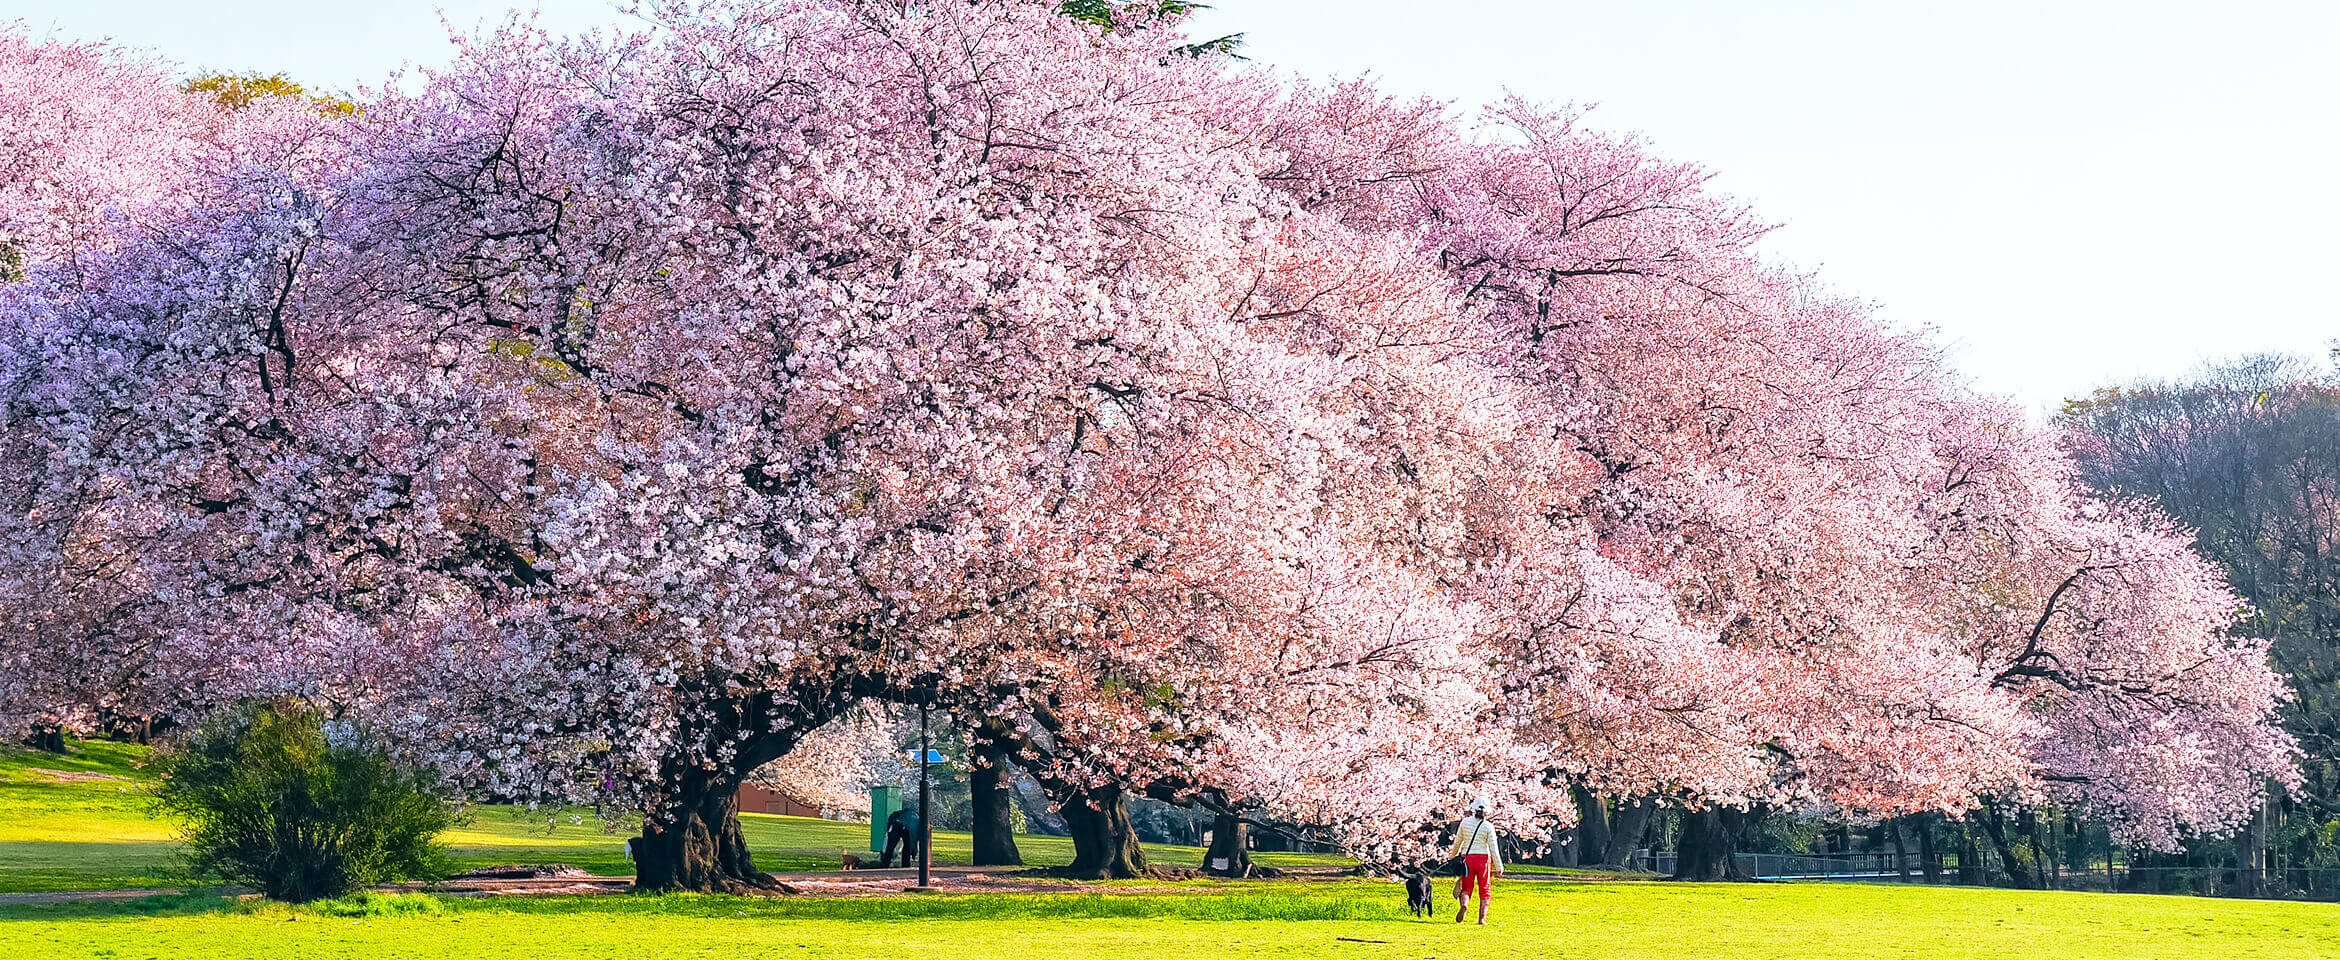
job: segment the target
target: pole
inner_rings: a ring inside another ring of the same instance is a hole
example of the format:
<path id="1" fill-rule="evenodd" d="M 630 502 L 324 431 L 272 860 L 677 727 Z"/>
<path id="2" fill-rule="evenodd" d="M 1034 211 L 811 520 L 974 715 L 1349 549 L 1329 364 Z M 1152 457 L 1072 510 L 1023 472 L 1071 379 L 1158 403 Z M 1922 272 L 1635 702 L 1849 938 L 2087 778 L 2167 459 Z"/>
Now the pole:
<path id="1" fill-rule="evenodd" d="M 920 703 L 919 806 L 919 839 L 918 887 L 925 888 L 930 885 L 932 813 L 929 766 L 928 721 L 928 702 L 923 698 Z"/>

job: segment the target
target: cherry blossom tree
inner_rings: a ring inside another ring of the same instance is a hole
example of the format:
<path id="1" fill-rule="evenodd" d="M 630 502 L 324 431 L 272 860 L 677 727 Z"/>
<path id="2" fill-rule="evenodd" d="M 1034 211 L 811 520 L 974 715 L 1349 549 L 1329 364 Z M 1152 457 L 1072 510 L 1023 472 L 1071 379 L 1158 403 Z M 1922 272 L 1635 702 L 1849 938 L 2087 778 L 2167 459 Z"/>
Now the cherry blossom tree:
<path id="1" fill-rule="evenodd" d="M 2051 438 L 1953 385 L 1930 346 L 1756 256 L 1761 221 L 1635 140 L 1589 133 L 1575 113 L 1504 103 L 1474 132 L 1436 105 L 1391 103 L 1366 85 L 1285 88 L 1187 47 L 1171 25 L 1105 30 L 1039 2 L 770 2 L 664 11 L 648 32 L 558 41 L 522 24 L 464 44 L 453 66 L 342 118 L 287 103 L 227 137 L 161 213 L 0 291 L 6 643 L 42 677 L 124 670 L 174 706 L 294 694 L 364 717 L 467 790 L 639 817 L 638 881 L 649 889 L 766 889 L 737 825 L 736 786 L 759 768 L 834 778 L 853 750 L 829 727 L 871 700 L 931 705 L 1048 785 L 1076 835 L 1076 874 L 1143 872 L 1125 801 L 1133 793 L 1306 823 L 1376 859 L 1419 857 L 1436 822 L 1481 795 L 1515 831 L 1568 824 L 1586 797 L 1638 797 L 1686 808 L 1686 875 L 1721 875 L 1740 812 L 1779 809 L 1876 815 L 2052 800 L 2105 817 L 2143 844 L 2234 826 L 2259 778 L 2289 769 L 2264 647 L 2228 634 L 2237 603 L 2165 520 L 2082 497 Z"/>
<path id="2" fill-rule="evenodd" d="M 2108 496 L 2150 502 L 2190 526 L 2200 553 L 2217 562 L 2249 607 L 2240 632 L 2270 640 L 2272 660 L 2299 695 L 2284 705 L 2284 728 L 2300 739 L 2305 786 L 2294 797 L 2271 797 L 2272 822 L 2258 820 L 2248 843 L 2235 850 L 2240 893 L 2258 896 L 2266 851 L 2271 844 L 2290 857 L 2312 856 L 2327 845 L 2320 829 L 2334 806 L 2333 743 L 2340 738 L 2340 717 L 2333 713 L 2332 625 L 2340 621 L 2340 594 L 2334 593 L 2335 517 L 2340 515 L 2340 448 L 2333 428 L 2340 392 L 2328 364 L 2294 357 L 2262 356 L 2211 366 L 2179 380 L 2126 384 L 2068 403 L 2058 422 L 2084 480 Z M 2186 855 L 2214 854 L 2216 847 L 2190 842 Z"/>
<path id="3" fill-rule="evenodd" d="M 165 199 L 217 122 L 216 109 L 174 90 L 157 63 L 108 45 L 36 42 L 18 28 L 0 30 L 0 279 L 21 279 L 32 265 L 71 260 L 78 251 L 98 246 L 145 206 Z"/>
<path id="4" fill-rule="evenodd" d="M 753 772 L 751 780 L 811 804 L 826 812 L 866 809 L 872 787 L 883 784 L 901 785 L 915 776 L 915 765 L 906 761 L 901 746 L 903 731 L 895 717 L 872 702 L 863 702 L 840 714 L 837 718 L 805 735 L 785 756 Z"/>
<path id="5" fill-rule="evenodd" d="M 1686 873 L 1718 874 L 1728 866 L 1726 811 L 1760 805 L 1877 813 L 1967 809 L 1987 797 L 2056 798 L 2109 817 L 2133 840 L 2165 845 L 2176 831 L 2231 829 L 2257 776 L 2287 769 L 2289 743 L 2267 723 L 2281 689 L 2258 646 L 2225 635 L 2236 604 L 2156 519 L 2130 512 L 2110 516 L 2078 494 L 2051 439 L 1949 384 L 1923 341 L 1882 331 L 1860 306 L 1813 295 L 1809 280 L 1767 269 L 1751 251 L 1762 224 L 1703 187 L 1704 172 L 1651 157 L 1637 142 L 1583 132 L 1578 115 L 1509 103 L 1490 112 L 1501 137 L 1466 137 L 1436 104 L 1396 104 L 1353 84 L 1297 92 L 1260 124 L 1287 162 L 1269 178 L 1304 204 L 1366 229 L 1412 228 L 1461 293 L 1465 315 L 1489 324 L 1493 363 L 1523 389 L 1504 544 L 1465 586 L 1515 630 L 1506 701 L 1520 705 L 1555 766 L 1601 793 L 1670 793 L 1692 807 L 1689 844 L 1720 831 L 1705 857 L 1685 850 Z M 2181 704 L 2191 711 L 2160 725 L 2132 722 Z"/>
<path id="6" fill-rule="evenodd" d="M 146 341 L 128 332 L 152 318 L 115 316 L 108 330 L 49 327 L 45 307 L 80 297 L 83 280 L 110 272 L 126 286 L 148 283 L 127 304 L 169 285 L 154 271 L 169 264 L 126 260 L 116 247 L 174 223 L 227 216 L 204 205 L 266 188 L 270 170 L 305 161 L 324 120 L 308 110 L 264 100 L 234 111 L 174 88 L 154 61 L 103 44 L 36 43 L 17 31 L 0 31 L 0 282 L 9 335 L 0 344 L 0 372 L 9 392 L 8 449 L 5 516 L 17 552 L 0 582 L 0 627 L 9 635 L 0 652 L 0 728 L 15 734 L 27 726 L 86 732 L 101 725 L 141 729 L 171 700 L 152 687 L 165 672 L 151 663 L 156 605 L 185 601 L 160 592 L 141 558 L 155 524 L 173 523 L 146 500 L 118 501 L 99 488 L 108 482 L 77 464 L 83 431 L 121 425 L 128 408 L 152 402 L 143 413 L 202 417 L 173 396 L 110 392 L 139 387 L 118 374 L 144 361 L 163 362 L 190 345 Z M 172 431 L 194 428 L 194 419 L 170 426 L 149 418 L 142 425 Z"/>
<path id="7" fill-rule="evenodd" d="M 283 121 L 276 116 L 295 103 L 341 115 L 354 108 L 344 101 L 311 98 L 287 78 L 207 76 L 179 84 L 169 77 L 170 65 L 140 53 L 103 42 L 35 41 L 19 26 L 0 27 L 0 281 L 22 279 L 35 265 L 71 263 L 81 254 L 105 248 L 120 235 L 168 218 L 174 207 L 188 199 L 189 181 L 222 156 L 226 144 Z"/>
<path id="8" fill-rule="evenodd" d="M 21 470 L 33 495 L 11 547 L 54 570 L 85 553 L 124 561 L 93 580 L 156 601 L 142 621 L 155 673 L 182 702 L 292 692 L 372 714 L 459 783 L 498 796 L 599 804 L 646 817 L 638 864 L 644 886 L 732 890 L 762 884 L 736 828 L 735 785 L 862 698 L 927 699 L 1010 723 L 1055 722 L 1048 763 L 1064 782 L 1107 791 L 1188 768 L 1213 737 L 1179 729 L 1250 708 L 1227 671 L 1302 628 L 1278 627 L 1344 580 L 1353 530 L 1319 498 L 1357 396 L 1340 388 L 1376 372 L 1371 340 L 1331 355 L 1255 267 L 1283 243 L 1379 267 L 1399 248 L 1369 239 L 1297 235 L 1257 175 L 1266 161 L 1212 125 L 1218 103 L 1249 90 L 1148 33 L 1104 34 L 1025 2 L 942 8 L 783 3 L 671 17 L 654 36 L 559 43 L 519 26 L 478 42 L 415 94 L 387 94 L 304 153 L 262 156 L 78 286 L 51 285 L 8 304 L 23 355 L 11 419 L 29 441 Z M 1377 661 L 1344 656 L 1348 638 L 1281 654 L 1283 671 L 1353 676 Z M 1422 305 L 1442 302 L 1426 271 L 1401 260 Z M 43 586 L 29 574 L 17 596 L 29 617 Z M 39 634 L 74 636 L 78 615 Z"/>

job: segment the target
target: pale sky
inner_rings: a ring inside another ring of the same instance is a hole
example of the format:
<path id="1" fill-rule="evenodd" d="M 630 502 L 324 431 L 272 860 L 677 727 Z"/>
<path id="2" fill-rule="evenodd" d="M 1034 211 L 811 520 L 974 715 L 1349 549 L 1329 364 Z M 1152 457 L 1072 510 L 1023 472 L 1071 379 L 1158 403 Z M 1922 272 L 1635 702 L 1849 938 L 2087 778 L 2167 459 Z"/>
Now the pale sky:
<path id="1" fill-rule="evenodd" d="M 1738 0 L 1440 0 L 1221 0 L 1192 25 L 1198 36 L 1243 31 L 1255 67 L 1313 79 L 1373 74 L 1392 92 L 1438 96 L 1466 110 L 1512 91 L 1536 101 L 1596 104 L 1591 125 L 1647 135 L 1660 152 L 1717 170 L 1716 184 L 1782 226 L 1766 243 L 1777 258 L 1817 270 L 1833 291 L 1877 302 L 1889 323 L 1934 327 L 1975 385 L 2041 411 L 2105 381 L 2180 374 L 2204 361 L 2267 349 L 2321 354 L 2340 328 L 2340 110 L 2340 3 L 2333 0 L 1838 2 Z M 36 33 L 146 47 L 191 68 L 282 71 L 307 84 L 344 89 L 377 82 L 400 63 L 437 64 L 449 57 L 441 18 L 465 29 L 502 18 L 509 0 L 385 0 L 340 4 L 262 0 L 228 6 L 121 0 L 0 0 L 0 20 L 20 19 Z M 622 19 L 607 0 L 543 0 L 544 22 L 565 31 Z"/>

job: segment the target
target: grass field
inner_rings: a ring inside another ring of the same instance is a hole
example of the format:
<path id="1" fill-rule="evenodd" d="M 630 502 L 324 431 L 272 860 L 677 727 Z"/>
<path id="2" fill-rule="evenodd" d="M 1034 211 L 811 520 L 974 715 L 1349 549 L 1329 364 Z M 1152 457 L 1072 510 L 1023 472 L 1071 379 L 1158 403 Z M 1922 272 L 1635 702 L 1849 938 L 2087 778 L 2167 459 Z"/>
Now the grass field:
<path id="1" fill-rule="evenodd" d="M 136 765 L 144 748 L 104 742 L 81 742 L 67 757 L 0 747 L 0 892 L 176 887 L 174 826 L 156 818 Z M 518 863 L 569 863 L 606 876 L 631 874 L 623 852 L 624 835 L 606 834 L 597 818 L 549 817 L 505 807 L 473 808 L 468 822 L 444 836 L 458 865 L 469 867 Z M 761 868 L 775 872 L 836 869 L 839 850 L 868 847 L 868 825 L 804 818 L 744 814 L 743 827 Z M 1068 838 L 1023 836 L 1017 842 L 1028 863 L 1042 866 L 1069 863 L 1073 852 Z M 971 858 L 970 838 L 964 832 L 936 832 L 935 862 L 961 865 Z M 1147 850 L 1160 863 L 1199 867 L 1203 854 L 1199 848 L 1155 845 Z M 1342 857 L 1263 852 L 1256 859 L 1268 865 L 1346 864 Z"/>
<path id="2" fill-rule="evenodd" d="M 1179 884 L 1180 892 L 761 900 L 714 897 L 562 897 L 461 901 L 409 896 L 300 909 L 175 898 L 137 904 L 0 907 L 0 958 L 167 958 L 173 960 L 364 957 L 415 960 L 525 955 L 533 960 L 946 957 L 956 960 L 1095 960 L 1100 957 L 1295 958 L 1585 958 L 1589 960 L 1967 960 L 2050 957 L 2101 960 L 2325 960 L 2340 955 L 2340 906 L 2146 896 L 1851 885 L 1708 885 L 1510 881 L 1500 888 L 1492 927 L 1481 928 L 1404 916 L 1398 887 L 1384 883 Z"/>
<path id="3" fill-rule="evenodd" d="M 1365 881 L 1234 883 L 1199 881 L 1100 885 L 1097 893 L 759 899 L 629 896 L 464 899 L 375 895 L 298 907 L 190 894 L 130 901 L 0 906 L 0 958 L 223 960 L 230 958 L 393 958 L 425 960 L 522 955 L 538 960 L 948 957 L 952 960 L 1193 957 L 1669 960 L 1969 960 L 2040 957 L 2117 960 L 2328 960 L 2340 956 L 2340 905 L 2193 898 L 1840 884 L 1699 885 L 1645 882 L 1599 883 L 1516 880 L 1502 881 L 1491 928 L 1409 917 L 1395 884 Z M 90 743 L 73 757 L 0 753 L 0 892 L 170 885 L 171 829 L 153 819 L 137 780 L 136 749 Z M 622 873 L 618 841 L 589 823 L 545 830 L 493 811 L 452 836 L 459 858 L 474 864 L 555 861 Z M 779 866 L 827 867 L 837 847 L 866 843 L 865 826 L 759 816 L 748 827 L 763 862 Z M 1024 848 L 1036 862 L 1069 857 L 1064 841 L 1029 837 Z M 942 860 L 964 859 L 964 835 L 937 837 Z M 1192 862 L 1197 850 L 1157 848 L 1166 862 Z"/>

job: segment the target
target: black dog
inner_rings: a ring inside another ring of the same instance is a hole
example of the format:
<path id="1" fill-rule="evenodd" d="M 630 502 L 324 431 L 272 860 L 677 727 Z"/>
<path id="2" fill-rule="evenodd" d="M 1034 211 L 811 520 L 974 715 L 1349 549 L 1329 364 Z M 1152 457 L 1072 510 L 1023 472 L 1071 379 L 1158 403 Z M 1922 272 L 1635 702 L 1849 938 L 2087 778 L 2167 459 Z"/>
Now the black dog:
<path id="1" fill-rule="evenodd" d="M 1410 870 L 1402 868 L 1397 872 L 1404 879 L 1407 892 L 1409 909 L 1414 916 L 1427 917 L 1434 911 L 1432 874 L 1428 869 L 1418 866 Z"/>

